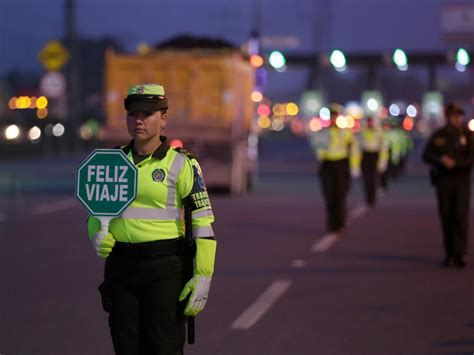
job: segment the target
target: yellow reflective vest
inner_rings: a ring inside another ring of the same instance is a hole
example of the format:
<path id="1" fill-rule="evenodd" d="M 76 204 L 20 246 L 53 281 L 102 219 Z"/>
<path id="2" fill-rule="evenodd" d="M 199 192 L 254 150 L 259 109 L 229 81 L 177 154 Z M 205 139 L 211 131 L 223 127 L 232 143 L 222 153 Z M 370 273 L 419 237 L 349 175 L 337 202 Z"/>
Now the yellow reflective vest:
<path id="1" fill-rule="evenodd" d="M 356 139 L 354 139 L 353 133 L 348 129 L 343 129 L 333 126 L 331 126 L 318 133 L 318 135 L 315 140 L 316 155 L 319 161 L 335 161 L 345 159 L 349 159 L 350 163 L 351 171 L 355 171 L 359 169 L 360 165 L 360 153 L 358 143 Z"/>
<path id="2" fill-rule="evenodd" d="M 389 144 L 388 139 L 384 133 L 381 129 L 371 128 L 366 128 L 361 131 L 359 136 L 360 140 L 360 146 L 362 151 L 364 152 L 379 153 L 379 157 L 377 166 L 377 170 L 381 172 L 385 171 L 388 163 L 389 153 Z"/>
<path id="3" fill-rule="evenodd" d="M 184 229 L 183 210 L 184 204 L 189 204 L 192 210 L 192 220 L 193 234 L 195 238 L 206 237 L 214 237 L 212 226 L 214 216 L 199 164 L 195 158 L 184 150 L 170 148 L 163 136 L 162 143 L 158 149 L 146 159 L 135 165 L 138 171 L 137 182 L 137 194 L 135 199 L 124 211 L 120 217 L 112 219 L 109 226 L 109 231 L 117 241 L 135 243 L 149 242 L 159 240 L 174 239 L 184 235 Z M 97 218 L 92 217 L 88 218 L 88 232 L 90 238 L 100 230 L 100 223 Z M 130 144 L 121 148 L 130 160 L 133 164 L 132 150 L 133 140 Z"/>

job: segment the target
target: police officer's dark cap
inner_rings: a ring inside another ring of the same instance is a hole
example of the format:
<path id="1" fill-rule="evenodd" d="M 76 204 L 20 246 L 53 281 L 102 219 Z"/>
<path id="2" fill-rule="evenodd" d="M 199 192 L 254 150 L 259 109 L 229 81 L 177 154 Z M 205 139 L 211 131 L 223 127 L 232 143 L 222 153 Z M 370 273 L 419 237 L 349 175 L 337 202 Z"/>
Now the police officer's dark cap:
<path id="1" fill-rule="evenodd" d="M 331 103 L 329 106 L 330 114 L 333 115 L 340 115 L 342 112 L 342 106 L 336 103 Z"/>
<path id="2" fill-rule="evenodd" d="M 458 105 L 456 103 L 450 102 L 452 103 L 447 104 L 445 108 L 445 116 L 447 117 L 458 114 L 460 115 L 464 115 L 465 113 L 463 109 Z"/>
<path id="3" fill-rule="evenodd" d="M 168 104 L 163 85 L 157 84 L 140 84 L 138 85 L 133 85 L 129 87 L 127 96 L 124 100 L 124 104 L 126 112 L 136 112 L 140 111 L 147 112 L 155 112 L 160 110 L 164 110 L 168 108 Z"/>

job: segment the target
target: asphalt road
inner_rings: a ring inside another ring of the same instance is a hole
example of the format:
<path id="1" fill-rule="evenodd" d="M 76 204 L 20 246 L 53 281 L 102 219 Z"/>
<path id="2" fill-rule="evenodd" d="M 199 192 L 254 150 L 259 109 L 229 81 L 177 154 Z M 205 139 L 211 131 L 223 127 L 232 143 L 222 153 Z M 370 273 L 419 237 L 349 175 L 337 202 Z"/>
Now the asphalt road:
<path id="1" fill-rule="evenodd" d="M 186 347 L 186 354 L 247 355 L 268 354 L 272 355 L 411 354 L 474 354 L 474 260 L 464 270 L 444 269 L 439 265 L 443 256 L 440 229 L 433 192 L 428 183 L 426 169 L 413 159 L 406 176 L 393 184 L 374 209 L 366 209 L 361 202 L 360 181 L 354 181 L 349 200 L 351 222 L 342 237 L 334 238 L 325 234 L 324 212 L 312 156 L 305 140 L 283 136 L 263 141 L 258 184 L 254 192 L 244 197 L 211 194 L 216 217 L 214 228 L 219 241 L 215 275 L 207 308 L 196 320 L 196 345 Z M 54 355 L 113 354 L 105 316 L 101 309 L 97 287 L 101 280 L 103 262 L 96 258 L 86 237 L 85 212 L 72 195 L 74 170 L 82 156 L 43 160 L 0 163 L 0 355 Z"/>

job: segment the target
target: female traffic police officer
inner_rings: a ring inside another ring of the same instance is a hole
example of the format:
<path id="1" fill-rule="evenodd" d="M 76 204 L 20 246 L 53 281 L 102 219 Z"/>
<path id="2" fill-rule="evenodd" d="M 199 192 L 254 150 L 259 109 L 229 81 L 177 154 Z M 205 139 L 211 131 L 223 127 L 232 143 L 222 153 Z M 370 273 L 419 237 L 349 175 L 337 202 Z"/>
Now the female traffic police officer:
<path id="1" fill-rule="evenodd" d="M 137 197 L 120 217 L 111 221 L 108 234 L 103 235 L 99 232 L 100 224 L 96 218 L 91 217 L 88 221 L 88 232 L 98 255 L 106 260 L 103 282 L 99 288 L 101 293 L 104 310 L 109 313 L 109 323 L 114 349 L 117 354 L 131 355 L 136 354 L 182 354 L 184 343 L 184 315 L 194 316 L 202 310 L 206 302 L 214 267 L 216 243 L 211 225 L 214 217 L 198 162 L 188 152 L 172 149 L 161 134 L 166 125 L 168 105 L 163 86 L 155 84 L 131 85 L 125 103 L 128 130 L 133 139 L 129 144 L 121 148 L 138 169 Z M 183 230 L 182 209 L 185 205 L 192 209 L 192 229 L 196 244 L 194 275 L 190 280 L 184 280 L 182 250 Z M 189 297 L 187 304 L 179 303 Z"/>

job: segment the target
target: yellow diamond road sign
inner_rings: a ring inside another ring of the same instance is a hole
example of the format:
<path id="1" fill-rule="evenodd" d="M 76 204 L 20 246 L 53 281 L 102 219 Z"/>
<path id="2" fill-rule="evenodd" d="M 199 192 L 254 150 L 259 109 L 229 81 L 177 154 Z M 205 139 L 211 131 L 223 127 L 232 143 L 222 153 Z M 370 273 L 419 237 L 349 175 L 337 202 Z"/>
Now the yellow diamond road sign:
<path id="1" fill-rule="evenodd" d="M 68 51 L 59 41 L 55 40 L 47 43 L 43 48 L 38 55 L 39 59 L 45 68 L 49 71 L 57 71 L 61 69 L 64 64 L 68 61 L 70 56 Z"/>

